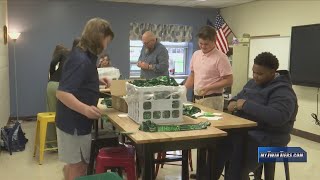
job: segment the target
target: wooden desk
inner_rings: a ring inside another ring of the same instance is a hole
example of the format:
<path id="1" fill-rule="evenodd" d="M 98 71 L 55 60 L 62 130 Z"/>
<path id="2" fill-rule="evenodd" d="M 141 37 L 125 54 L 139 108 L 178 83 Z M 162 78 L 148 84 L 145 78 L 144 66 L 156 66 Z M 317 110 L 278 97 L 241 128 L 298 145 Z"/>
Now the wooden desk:
<path id="1" fill-rule="evenodd" d="M 187 150 L 192 149 L 208 149 L 213 150 L 217 141 L 221 138 L 227 135 L 227 133 L 212 126 L 208 127 L 208 129 L 202 130 L 187 131 L 175 132 L 144 132 L 138 130 L 139 125 L 128 117 L 124 117 L 120 118 L 118 115 L 123 113 L 118 111 L 111 108 L 107 108 L 99 103 L 98 106 L 109 118 L 110 122 L 118 129 L 125 132 L 132 132 L 132 134 L 125 135 L 133 142 L 139 156 L 139 159 L 143 159 L 141 166 L 143 170 L 143 180 L 152 180 L 154 176 L 154 153 L 165 151 L 182 150 L 182 170 L 181 174 L 183 180 L 189 179 L 188 175 L 188 161 Z M 202 177 L 206 177 L 210 179 L 215 175 L 213 173 L 207 174 L 207 170 L 206 166 L 213 168 L 214 160 L 207 163 L 197 163 L 197 169 L 199 170 L 198 174 Z M 183 124 L 194 124 L 200 122 L 193 119 L 185 118 Z"/>
<path id="2" fill-rule="evenodd" d="M 138 124 L 128 117 L 120 118 L 118 115 L 123 113 L 113 109 L 111 109 L 106 111 L 106 114 L 109 118 L 111 122 L 115 127 L 121 131 L 128 132 L 133 132 L 132 134 L 128 134 L 128 138 L 129 137 L 137 144 L 164 142 L 183 140 L 188 140 L 198 138 L 196 139 L 207 138 L 225 136 L 227 135 L 227 133 L 212 126 L 210 126 L 206 129 L 202 130 L 184 131 L 174 132 L 152 132 L 154 133 L 140 131 L 138 130 L 139 126 Z M 186 117 L 184 122 L 179 124 L 195 124 L 199 122 L 199 121 L 187 118 Z"/>
<path id="3" fill-rule="evenodd" d="M 132 134 L 128 134 L 128 138 L 129 137 L 137 144 L 163 142 L 181 140 L 187 140 L 197 138 L 197 139 L 224 136 L 228 135 L 223 131 L 218 129 L 212 125 L 206 129 L 202 130 L 187 131 L 173 132 L 154 132 L 154 133 L 139 131 L 138 129 L 140 125 L 128 117 L 124 117 L 120 118 L 118 115 L 123 113 L 111 108 L 106 108 L 106 106 L 100 104 L 101 100 L 100 98 L 98 105 L 98 108 L 104 111 L 104 112 L 109 118 L 111 122 L 115 127 L 121 131 L 126 132 L 133 132 Z M 186 116 L 183 117 L 184 120 L 182 124 L 196 124 L 202 121 L 206 120 L 200 119 L 200 121 L 195 119 L 190 118 Z M 212 123 L 215 121 L 211 121 Z"/>
<path id="4" fill-rule="evenodd" d="M 140 131 L 138 129 L 139 125 L 128 117 L 121 118 L 117 115 L 124 114 L 114 109 L 108 109 L 104 106 L 100 105 L 100 100 L 98 106 L 107 115 L 114 126 L 121 131 L 128 132 L 134 132 L 131 134 L 127 134 L 128 138 L 133 141 L 138 151 L 144 159 L 144 164 L 141 165 L 144 168 L 143 179 L 148 180 L 153 179 L 154 165 L 154 153 L 164 151 L 179 150 L 183 150 L 183 155 L 186 154 L 186 149 L 198 149 L 197 166 L 197 174 L 200 178 L 211 179 L 207 176 L 215 177 L 212 170 L 214 165 L 213 163 L 215 156 L 215 148 L 216 142 L 229 133 L 238 133 L 245 138 L 247 138 L 247 133 L 249 129 L 255 127 L 257 123 L 242 118 L 218 111 L 195 104 L 194 105 L 207 112 L 211 112 L 222 113 L 223 120 L 211 121 L 211 126 L 204 130 L 173 132 L 158 132 L 152 133 Z M 182 118 L 184 119 L 183 123 L 188 124 L 195 124 L 201 121 L 208 121 L 202 118 L 195 119 L 185 116 Z M 182 169 L 182 179 L 188 179 L 185 175 L 188 170 L 188 159 L 182 161 L 183 166 Z M 206 174 L 206 169 L 209 170 L 209 174 Z M 244 152 L 246 152 L 246 145 L 244 148 Z M 245 165 L 245 154 L 243 162 Z M 207 162 L 208 164 L 202 163 Z"/>
<path id="5" fill-rule="evenodd" d="M 258 123 L 245 119 L 226 113 L 220 111 L 205 107 L 201 105 L 192 103 L 194 104 L 193 105 L 201 109 L 206 112 L 219 113 L 223 114 L 222 115 L 223 119 L 210 121 L 211 122 L 211 126 L 206 130 L 200 130 L 201 132 L 210 131 L 213 127 L 216 128 L 224 130 L 234 129 L 249 128 L 256 127 Z M 202 118 L 195 119 L 185 116 L 182 118 L 184 119 L 184 123 L 190 124 L 194 124 L 198 123 L 202 121 L 207 121 L 206 119 Z M 111 113 L 110 116 L 114 117 L 110 119 L 117 119 L 117 122 L 123 123 L 123 121 L 119 121 L 119 117 L 116 117 L 115 113 L 119 111 L 106 110 L 108 109 L 100 104 L 101 100 L 100 98 L 98 108 Z M 140 126 L 139 125 L 129 118 L 126 118 L 125 122 L 129 122 L 130 123 L 130 127 L 133 126 L 137 126 L 133 128 L 137 128 Z M 136 131 L 136 130 L 128 128 L 124 129 L 121 129 L 121 131 L 129 132 Z M 183 135 L 186 136 L 185 132 L 183 132 Z M 116 127 L 119 128 L 121 127 Z M 195 131 L 190 131 L 193 132 Z"/>
<path id="6" fill-rule="evenodd" d="M 192 103 L 195 106 L 206 112 L 219 113 L 221 113 L 223 118 L 223 119 L 220 120 L 210 121 L 212 125 L 213 126 L 219 129 L 225 130 L 230 129 L 249 128 L 256 127 L 257 125 L 257 123 L 249 120 L 238 117 L 233 115 L 216 110 L 209 108 L 206 107 L 198 104 Z M 205 121 L 205 119 L 200 118 L 197 120 Z M 188 116 L 187 118 L 189 118 Z"/>

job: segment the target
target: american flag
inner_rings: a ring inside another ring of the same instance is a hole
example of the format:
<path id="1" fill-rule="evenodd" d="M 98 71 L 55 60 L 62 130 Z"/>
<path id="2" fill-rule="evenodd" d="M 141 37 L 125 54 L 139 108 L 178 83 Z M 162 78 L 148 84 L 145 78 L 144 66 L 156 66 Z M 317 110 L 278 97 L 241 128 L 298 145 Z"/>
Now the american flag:
<path id="1" fill-rule="evenodd" d="M 224 22 L 223 18 L 222 18 L 219 13 L 216 17 L 216 21 L 214 27 L 215 27 L 217 31 L 217 35 L 216 44 L 217 48 L 222 51 L 222 52 L 226 54 L 229 50 L 227 39 L 226 39 L 231 32 L 232 32 L 228 25 Z"/>

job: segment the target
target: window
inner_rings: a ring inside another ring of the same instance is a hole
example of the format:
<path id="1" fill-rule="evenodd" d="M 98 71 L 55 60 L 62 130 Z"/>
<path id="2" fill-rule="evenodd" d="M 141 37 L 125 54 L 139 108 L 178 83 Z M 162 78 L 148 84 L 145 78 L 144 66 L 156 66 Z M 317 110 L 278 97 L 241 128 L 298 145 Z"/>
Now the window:
<path id="1" fill-rule="evenodd" d="M 174 74 L 183 75 L 185 75 L 187 71 L 186 69 L 187 65 L 188 44 L 187 42 L 186 42 L 160 42 L 167 48 L 169 55 L 169 68 L 170 70 L 173 66 L 175 70 Z M 140 76 L 140 68 L 136 65 L 140 55 L 141 50 L 143 46 L 143 43 L 139 40 L 130 40 L 130 77 L 136 76 Z"/>

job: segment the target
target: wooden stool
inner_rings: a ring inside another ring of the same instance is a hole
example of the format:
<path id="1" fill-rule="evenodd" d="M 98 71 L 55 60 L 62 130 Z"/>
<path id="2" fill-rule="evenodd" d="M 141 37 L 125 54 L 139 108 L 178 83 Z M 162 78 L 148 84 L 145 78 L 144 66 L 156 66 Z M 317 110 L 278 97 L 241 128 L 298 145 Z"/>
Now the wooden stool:
<path id="1" fill-rule="evenodd" d="M 41 165 L 43 160 L 44 152 L 47 151 L 51 151 L 59 149 L 57 147 L 47 148 L 46 149 L 46 144 L 49 143 L 57 142 L 56 140 L 52 141 L 46 141 L 46 136 L 48 123 L 55 123 L 55 112 L 44 112 L 42 113 L 38 113 L 37 116 L 37 124 L 36 131 L 34 148 L 34 152 L 33 156 L 35 157 L 37 149 L 39 149 L 39 164 Z"/>

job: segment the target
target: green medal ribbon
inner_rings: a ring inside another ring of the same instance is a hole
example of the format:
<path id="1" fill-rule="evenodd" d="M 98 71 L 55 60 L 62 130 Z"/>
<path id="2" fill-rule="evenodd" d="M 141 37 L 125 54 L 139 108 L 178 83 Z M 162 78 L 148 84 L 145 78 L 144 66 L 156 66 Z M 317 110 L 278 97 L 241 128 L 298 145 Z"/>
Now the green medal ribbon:
<path id="1" fill-rule="evenodd" d="M 185 131 L 196 130 L 205 129 L 212 124 L 208 121 L 204 122 L 201 122 L 197 124 L 193 124 L 175 125 L 159 125 L 149 120 L 147 121 L 145 121 L 140 125 L 139 130 L 147 132 L 168 132 Z"/>
<path id="2" fill-rule="evenodd" d="M 197 118 L 193 115 L 195 114 L 202 111 L 201 110 L 201 109 L 197 107 L 190 105 L 183 105 L 183 115 L 189 116 L 190 117 L 195 119 Z"/>
<path id="3" fill-rule="evenodd" d="M 107 98 L 102 99 L 101 103 L 99 104 L 106 105 L 107 108 L 111 108 L 112 106 L 112 99 L 109 97 L 105 97 Z"/>
<path id="4" fill-rule="evenodd" d="M 179 86 L 179 85 L 175 80 L 174 78 L 166 76 L 162 76 L 148 80 L 135 80 L 132 82 L 131 83 L 136 86 L 139 87 L 149 87 L 161 85 L 168 86 Z"/>

